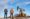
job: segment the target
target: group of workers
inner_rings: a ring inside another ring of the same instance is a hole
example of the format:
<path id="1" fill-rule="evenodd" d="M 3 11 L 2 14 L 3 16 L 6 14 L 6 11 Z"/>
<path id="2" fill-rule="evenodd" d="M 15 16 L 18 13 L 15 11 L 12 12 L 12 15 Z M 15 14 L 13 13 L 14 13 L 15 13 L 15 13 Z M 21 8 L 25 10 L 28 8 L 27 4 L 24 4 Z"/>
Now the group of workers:
<path id="1" fill-rule="evenodd" d="M 4 19 L 5 17 L 6 15 L 6 19 L 7 19 L 7 11 L 8 13 L 7 9 L 4 9 L 5 14 L 4 12 Z M 13 7 L 10 11 L 10 15 L 11 13 L 10 18 L 12 14 L 12 17 L 14 12 Z"/>

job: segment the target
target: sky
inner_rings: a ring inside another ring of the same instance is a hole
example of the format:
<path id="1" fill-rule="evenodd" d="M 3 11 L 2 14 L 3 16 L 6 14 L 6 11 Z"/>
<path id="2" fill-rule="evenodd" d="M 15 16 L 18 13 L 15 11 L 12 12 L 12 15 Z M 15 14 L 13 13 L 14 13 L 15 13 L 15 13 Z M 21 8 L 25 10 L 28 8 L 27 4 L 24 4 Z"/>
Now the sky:
<path id="1" fill-rule="evenodd" d="M 19 6 L 21 8 L 25 9 L 25 12 L 24 13 L 28 16 L 30 16 L 30 0 L 7 0 L 3 1 L 5 0 L 0 0 L 0 17 L 4 17 L 4 9 L 7 8 L 8 12 L 7 16 L 10 16 L 10 9 L 13 8 L 14 8 L 14 14 L 13 15 L 19 14 L 19 11 L 17 11 L 17 6 Z"/>

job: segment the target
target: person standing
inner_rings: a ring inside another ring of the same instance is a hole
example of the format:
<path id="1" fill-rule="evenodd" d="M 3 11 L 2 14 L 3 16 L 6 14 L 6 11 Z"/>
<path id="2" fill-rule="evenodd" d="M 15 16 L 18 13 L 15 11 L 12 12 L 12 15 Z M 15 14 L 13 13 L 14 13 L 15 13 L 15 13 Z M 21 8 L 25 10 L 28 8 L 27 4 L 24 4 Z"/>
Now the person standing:
<path id="1" fill-rule="evenodd" d="M 13 7 L 10 11 L 10 15 L 11 13 L 10 18 L 11 16 L 12 14 L 12 19 L 13 19 L 13 14 L 14 12 Z"/>
<path id="2" fill-rule="evenodd" d="M 5 14 L 4 12 L 4 19 L 6 16 L 6 19 L 7 19 L 7 11 L 8 13 L 7 9 L 4 9 Z"/>

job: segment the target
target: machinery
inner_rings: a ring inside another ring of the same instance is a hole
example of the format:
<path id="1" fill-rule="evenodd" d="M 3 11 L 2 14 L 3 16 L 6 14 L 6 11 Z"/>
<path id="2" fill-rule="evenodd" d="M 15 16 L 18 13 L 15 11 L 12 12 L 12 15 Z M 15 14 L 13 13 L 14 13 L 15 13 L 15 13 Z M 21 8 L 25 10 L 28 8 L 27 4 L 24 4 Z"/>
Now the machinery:
<path id="1" fill-rule="evenodd" d="M 23 8 L 19 8 L 19 6 L 17 6 L 17 10 L 20 9 L 18 18 L 20 15 L 20 17 L 27 16 L 22 12 L 25 11 Z M 21 11 L 21 15 L 20 13 Z"/>

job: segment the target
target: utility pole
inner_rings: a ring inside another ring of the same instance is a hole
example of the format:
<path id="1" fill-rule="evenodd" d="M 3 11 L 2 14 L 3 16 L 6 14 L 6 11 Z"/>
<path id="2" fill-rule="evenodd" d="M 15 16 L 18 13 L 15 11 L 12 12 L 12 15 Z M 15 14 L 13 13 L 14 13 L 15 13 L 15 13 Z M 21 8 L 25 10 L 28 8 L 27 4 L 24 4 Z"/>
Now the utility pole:
<path id="1" fill-rule="evenodd" d="M 5 11 L 4 15 L 4 19 L 5 19 L 6 16 L 6 19 L 7 19 L 7 11 L 8 13 L 7 9 L 4 9 L 4 13 Z"/>

